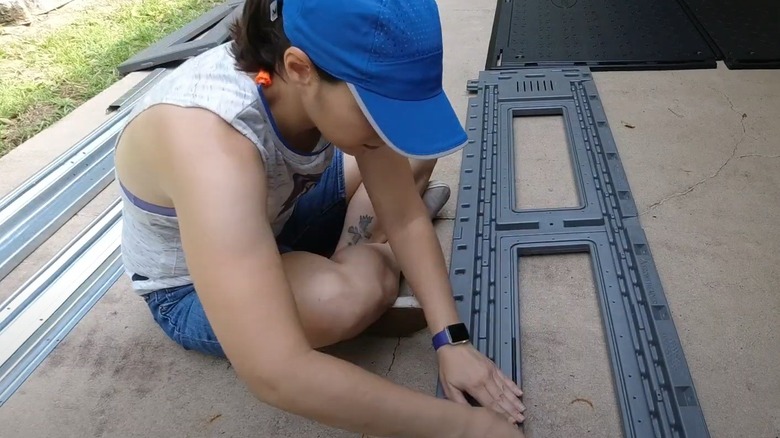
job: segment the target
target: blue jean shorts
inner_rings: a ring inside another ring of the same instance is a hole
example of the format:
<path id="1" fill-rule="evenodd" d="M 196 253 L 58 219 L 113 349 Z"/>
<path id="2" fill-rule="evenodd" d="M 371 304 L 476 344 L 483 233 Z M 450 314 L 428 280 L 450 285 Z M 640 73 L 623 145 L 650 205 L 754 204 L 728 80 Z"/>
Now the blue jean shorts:
<path id="1" fill-rule="evenodd" d="M 277 245 L 281 253 L 293 251 L 305 251 L 328 257 L 332 255 L 338 243 L 344 224 L 347 209 L 342 152 L 336 150 L 331 164 L 323 174 L 319 182 L 310 190 L 299 198 L 290 217 L 277 238 Z M 169 337 L 184 348 L 219 357 L 226 357 L 210 325 L 193 284 L 154 291 L 145 295 L 144 298 L 155 320 Z"/>

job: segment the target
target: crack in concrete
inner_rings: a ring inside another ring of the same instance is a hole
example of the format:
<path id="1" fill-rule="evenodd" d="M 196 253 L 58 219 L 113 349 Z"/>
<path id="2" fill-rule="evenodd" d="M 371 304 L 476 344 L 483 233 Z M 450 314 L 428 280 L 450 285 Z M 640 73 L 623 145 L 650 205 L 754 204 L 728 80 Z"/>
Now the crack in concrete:
<path id="1" fill-rule="evenodd" d="M 684 190 L 665 197 L 658 201 L 653 203 L 647 208 L 639 214 L 641 216 L 671 200 L 685 196 L 692 192 L 698 187 L 710 180 L 717 177 L 721 172 L 735 157 L 739 147 L 748 136 L 745 121 L 747 117 L 746 113 L 737 111 L 731 99 L 724 92 L 713 88 L 713 90 L 720 92 L 723 97 L 727 100 L 730 106 L 731 110 L 740 116 L 740 122 L 742 130 L 742 135 L 735 144 L 730 155 L 720 166 L 714 173 L 708 176 L 688 187 Z"/>
<path id="2" fill-rule="evenodd" d="M 684 118 L 684 116 L 676 112 L 669 107 L 667 109 L 673 114 L 679 118 Z"/>
<path id="3" fill-rule="evenodd" d="M 732 111 L 738 114 L 741 114 L 742 119 L 741 120 L 743 130 L 743 134 L 746 130 L 744 123 L 744 118 L 748 117 L 745 113 L 741 113 L 738 111 L 736 109 L 733 102 L 729 96 L 724 92 L 722 90 L 718 90 L 713 87 L 709 87 L 714 91 L 718 92 L 726 99 L 729 104 Z"/>
<path id="4" fill-rule="evenodd" d="M 755 153 L 749 153 L 751 154 L 747 154 L 739 156 L 740 160 L 742 158 L 751 157 L 772 158 L 780 158 L 780 155 L 767 155 Z"/>
<path id="5" fill-rule="evenodd" d="M 391 361 L 385 374 L 385 376 L 388 376 L 395 362 L 398 349 L 401 343 L 401 337 L 399 337 L 396 345 L 393 351 Z"/>

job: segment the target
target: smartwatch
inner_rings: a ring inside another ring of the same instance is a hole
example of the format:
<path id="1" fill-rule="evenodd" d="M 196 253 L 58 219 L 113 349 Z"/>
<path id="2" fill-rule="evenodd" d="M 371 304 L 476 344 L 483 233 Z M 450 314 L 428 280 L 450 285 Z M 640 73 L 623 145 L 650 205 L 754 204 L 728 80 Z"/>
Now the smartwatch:
<path id="1" fill-rule="evenodd" d="M 446 327 L 440 332 L 433 336 L 433 345 L 435 350 L 437 350 L 443 346 L 448 345 L 454 345 L 468 343 L 470 340 L 468 329 L 464 323 L 458 323 Z"/>

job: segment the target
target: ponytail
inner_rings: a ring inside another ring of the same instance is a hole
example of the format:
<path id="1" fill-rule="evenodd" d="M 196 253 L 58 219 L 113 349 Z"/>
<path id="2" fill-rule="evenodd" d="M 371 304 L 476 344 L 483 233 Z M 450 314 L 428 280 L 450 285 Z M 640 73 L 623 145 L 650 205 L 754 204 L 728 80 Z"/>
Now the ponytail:
<path id="1" fill-rule="evenodd" d="M 270 6 L 273 0 L 245 0 L 242 14 L 231 26 L 230 31 L 232 40 L 231 49 L 238 69 L 247 73 L 254 73 L 265 70 L 271 74 L 278 73 L 277 67 L 281 64 L 285 50 L 290 47 L 290 43 L 283 31 L 281 11 L 282 0 L 277 0 L 278 17 L 275 21 L 271 21 Z"/>
<path id="2" fill-rule="evenodd" d="M 253 74 L 264 71 L 271 75 L 280 74 L 284 54 L 291 44 L 284 32 L 282 14 L 283 0 L 276 0 L 277 6 L 276 19 L 272 21 L 271 12 L 271 5 L 274 0 L 245 0 L 242 15 L 230 26 L 231 50 L 237 69 L 246 73 Z M 321 79 L 327 82 L 335 82 L 339 81 L 315 65 L 315 68 Z"/>

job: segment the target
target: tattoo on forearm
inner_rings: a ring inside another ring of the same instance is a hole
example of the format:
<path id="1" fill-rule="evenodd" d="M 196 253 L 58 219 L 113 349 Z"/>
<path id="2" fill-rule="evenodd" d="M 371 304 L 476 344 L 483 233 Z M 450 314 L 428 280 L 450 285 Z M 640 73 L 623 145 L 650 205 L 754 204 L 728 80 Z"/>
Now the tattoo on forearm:
<path id="1" fill-rule="evenodd" d="M 373 220 L 373 216 L 368 215 L 364 215 L 359 218 L 357 226 L 353 225 L 348 228 L 348 232 L 352 235 L 349 245 L 355 245 L 363 239 L 369 240 L 372 236 L 372 233 L 368 229 Z"/>

